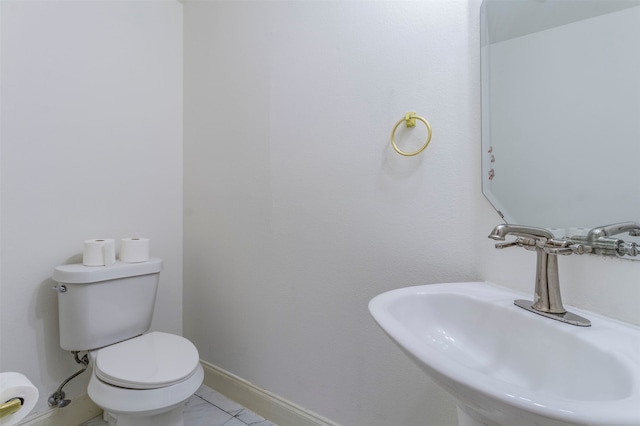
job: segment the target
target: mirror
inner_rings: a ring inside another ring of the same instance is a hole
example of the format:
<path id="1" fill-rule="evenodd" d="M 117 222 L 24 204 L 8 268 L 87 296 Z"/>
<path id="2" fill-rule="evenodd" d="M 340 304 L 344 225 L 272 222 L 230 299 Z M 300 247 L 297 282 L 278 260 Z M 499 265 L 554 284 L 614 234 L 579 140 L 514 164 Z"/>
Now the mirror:
<path id="1" fill-rule="evenodd" d="M 573 233 L 616 222 L 640 221 L 640 18 L 640 0 L 484 0 L 481 9 L 482 131 L 482 191 L 506 222 L 549 228 L 571 229 Z M 622 239 L 640 242 L 640 238 L 620 235 Z"/>

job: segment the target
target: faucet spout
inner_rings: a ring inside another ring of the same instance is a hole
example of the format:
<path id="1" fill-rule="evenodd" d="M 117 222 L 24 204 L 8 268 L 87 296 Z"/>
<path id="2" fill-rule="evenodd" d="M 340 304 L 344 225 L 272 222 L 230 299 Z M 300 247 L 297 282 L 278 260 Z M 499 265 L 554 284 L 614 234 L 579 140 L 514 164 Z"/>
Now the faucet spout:
<path id="1" fill-rule="evenodd" d="M 608 225 L 602 226 L 591 229 L 587 235 L 587 239 L 590 241 L 594 241 L 600 238 L 608 237 L 619 234 L 625 233 L 629 233 L 630 236 L 640 236 L 640 224 L 633 222 L 624 222 Z"/>
<path id="2" fill-rule="evenodd" d="M 491 232 L 488 237 L 495 240 L 504 240 L 507 235 L 512 235 L 540 240 L 541 239 L 550 240 L 554 238 L 554 235 L 549 231 L 547 229 L 529 226 L 506 224 L 498 224 Z"/>

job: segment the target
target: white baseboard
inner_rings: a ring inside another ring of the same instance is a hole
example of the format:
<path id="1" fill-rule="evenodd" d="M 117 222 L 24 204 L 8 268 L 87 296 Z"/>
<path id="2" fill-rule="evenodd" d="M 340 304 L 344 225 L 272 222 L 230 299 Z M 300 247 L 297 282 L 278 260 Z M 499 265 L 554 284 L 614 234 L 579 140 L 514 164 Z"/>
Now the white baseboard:
<path id="1" fill-rule="evenodd" d="M 205 361 L 201 361 L 205 372 L 204 384 L 279 426 L 339 426 L 338 424 L 320 416 L 255 385 Z M 63 409 L 53 409 L 23 421 L 19 426 L 76 426 L 101 414 L 102 411 L 86 394 L 73 399 L 72 403 Z"/>
<path id="2" fill-rule="evenodd" d="M 338 424 L 320 416 L 274 394 L 258 387 L 214 365 L 201 360 L 205 373 L 204 384 L 279 426 L 339 426 Z"/>
<path id="3" fill-rule="evenodd" d="M 55 408 L 34 417 L 28 418 L 21 423 L 20 426 L 76 426 L 101 414 L 103 410 L 94 403 L 86 394 L 73 399 L 72 403 L 63 409 Z"/>

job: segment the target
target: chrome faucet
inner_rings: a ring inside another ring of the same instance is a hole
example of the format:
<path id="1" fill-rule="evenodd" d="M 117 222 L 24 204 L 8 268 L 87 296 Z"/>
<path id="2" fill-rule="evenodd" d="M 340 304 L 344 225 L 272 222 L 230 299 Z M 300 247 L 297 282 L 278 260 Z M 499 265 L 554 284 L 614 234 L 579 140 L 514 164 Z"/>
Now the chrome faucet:
<path id="1" fill-rule="evenodd" d="M 505 240 L 505 237 L 509 235 L 514 235 L 527 238 L 542 239 L 550 240 L 554 238 L 554 235 L 549 231 L 547 229 L 529 226 L 502 224 L 498 224 L 489 235 L 489 238 L 496 240 Z"/>
<path id="2" fill-rule="evenodd" d="M 608 237 L 624 233 L 627 233 L 631 236 L 640 236 L 640 224 L 633 222 L 621 222 L 623 223 L 618 223 L 599 227 L 591 229 L 587 235 L 588 239 L 592 240 L 596 240 L 597 238 Z"/>
<path id="3" fill-rule="evenodd" d="M 623 222 L 609 225 L 601 226 L 591 229 L 586 236 L 572 236 L 568 239 L 585 244 L 588 253 L 604 255 L 622 256 L 627 255 L 632 256 L 636 256 L 640 254 L 640 246 L 635 242 L 626 242 L 618 238 L 614 238 L 613 236 L 625 233 L 635 237 L 640 236 L 640 225 L 636 222 Z"/>
<path id="4" fill-rule="evenodd" d="M 554 235 L 547 229 L 520 225 L 500 224 L 494 228 L 488 237 L 495 240 L 504 241 L 508 235 L 512 235 L 517 237 L 514 241 L 496 244 L 496 248 L 503 248 L 517 246 L 536 251 L 537 259 L 534 301 L 520 300 L 513 301 L 516 305 L 532 312 L 557 320 L 580 326 L 590 326 L 590 321 L 582 317 L 566 311 L 562 303 L 559 282 L 558 263 L 557 256 L 583 252 L 584 248 L 581 244 L 573 244 L 569 241 L 558 240 L 554 239 Z"/>

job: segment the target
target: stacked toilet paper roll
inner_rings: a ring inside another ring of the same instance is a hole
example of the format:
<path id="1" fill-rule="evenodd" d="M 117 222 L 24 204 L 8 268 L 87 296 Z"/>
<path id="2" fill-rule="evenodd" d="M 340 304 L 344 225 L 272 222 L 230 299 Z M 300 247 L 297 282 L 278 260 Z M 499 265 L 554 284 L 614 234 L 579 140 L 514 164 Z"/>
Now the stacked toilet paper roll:
<path id="1" fill-rule="evenodd" d="M 110 266 L 114 264 L 116 259 L 115 242 L 113 239 L 92 239 L 88 240 L 85 240 L 83 246 L 83 265 L 88 266 Z"/>
<path id="2" fill-rule="evenodd" d="M 22 374 L 13 372 L 4 372 L 0 374 L 0 404 L 15 399 L 21 400 L 22 404 L 18 411 L 8 415 L 0 417 L 0 426 L 12 426 L 17 424 L 29 414 L 38 401 L 39 393 L 36 387 Z"/>
<path id="3" fill-rule="evenodd" d="M 121 241 L 120 252 L 119 257 L 122 262 L 131 263 L 135 263 L 144 262 L 149 260 L 149 239 L 145 238 L 123 238 Z"/>

